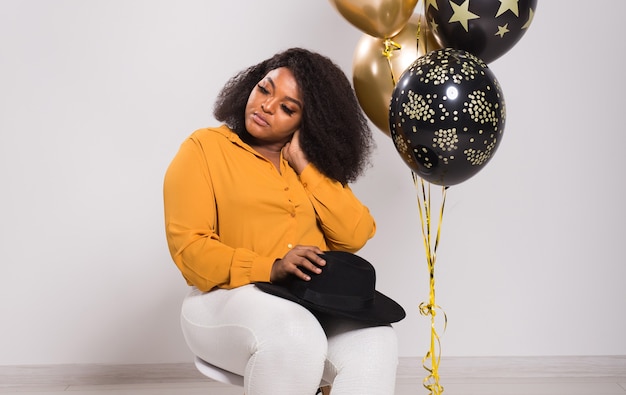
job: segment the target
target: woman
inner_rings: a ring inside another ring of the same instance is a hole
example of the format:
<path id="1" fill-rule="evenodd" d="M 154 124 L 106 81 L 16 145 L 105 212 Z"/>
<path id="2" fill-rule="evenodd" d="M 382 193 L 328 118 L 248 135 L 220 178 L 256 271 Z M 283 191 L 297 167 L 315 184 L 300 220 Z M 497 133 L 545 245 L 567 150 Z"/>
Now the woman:
<path id="1" fill-rule="evenodd" d="M 182 306 L 181 321 L 185 338 L 192 352 L 210 363 L 244 376 L 245 394 L 313 395 L 322 378 L 332 384 L 332 394 L 393 394 L 397 361 L 397 338 L 390 325 L 373 326 L 337 317 L 319 318 L 298 304 L 263 292 L 252 284 L 256 282 L 282 283 L 294 278 L 306 281 L 324 270 L 323 251 L 334 250 L 352 252 L 359 250 L 375 233 L 375 223 L 369 211 L 355 196 L 348 185 L 365 171 L 372 146 L 371 132 L 346 75 L 327 57 L 299 48 L 293 48 L 280 53 L 234 76 L 220 92 L 214 110 L 215 118 L 224 124 L 218 127 L 196 130 L 181 146 L 166 173 L 164 184 L 166 234 L 171 255 L 191 289 Z"/>

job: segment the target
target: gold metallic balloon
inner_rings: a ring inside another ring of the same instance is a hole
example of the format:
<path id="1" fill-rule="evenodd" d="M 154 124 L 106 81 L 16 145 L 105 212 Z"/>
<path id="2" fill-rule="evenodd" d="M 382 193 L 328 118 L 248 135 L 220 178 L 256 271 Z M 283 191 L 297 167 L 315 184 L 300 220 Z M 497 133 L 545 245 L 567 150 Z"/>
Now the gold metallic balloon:
<path id="1" fill-rule="evenodd" d="M 418 0 L 330 0 L 330 2 L 343 17 L 360 30 L 374 37 L 383 38 L 388 38 L 397 35 L 405 26 L 411 17 Z"/>
<path id="2" fill-rule="evenodd" d="M 357 98 L 363 110 L 369 119 L 382 131 L 390 137 L 389 118 L 389 108 L 392 92 L 403 71 L 407 68 L 419 57 L 433 50 L 441 48 L 427 25 L 425 18 L 421 15 L 415 14 L 409 21 L 399 34 L 387 40 L 365 35 L 358 41 L 353 58 L 353 84 Z M 384 54 L 387 47 L 389 51 L 389 57 Z M 394 43 L 400 48 L 394 50 Z"/>

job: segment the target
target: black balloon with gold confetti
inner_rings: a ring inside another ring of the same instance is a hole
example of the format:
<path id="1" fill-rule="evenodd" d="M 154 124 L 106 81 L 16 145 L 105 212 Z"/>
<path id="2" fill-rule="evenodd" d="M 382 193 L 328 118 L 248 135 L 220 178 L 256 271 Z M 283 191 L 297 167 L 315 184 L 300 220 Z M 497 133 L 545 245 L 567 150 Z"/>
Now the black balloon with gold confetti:
<path id="1" fill-rule="evenodd" d="M 466 50 L 481 58 L 485 63 L 490 63 L 510 50 L 521 38 L 529 28 L 533 19 L 537 5 L 537 0 L 425 0 L 425 6 L 426 16 L 430 29 L 442 47 L 447 47 Z"/>
<path id="2" fill-rule="evenodd" d="M 495 76 L 485 62 L 467 51 L 449 48 L 432 51 L 417 59 L 404 71 L 393 90 L 389 112 L 390 131 L 394 146 L 406 164 L 420 177 L 434 185 L 451 186 L 467 180 L 483 168 L 494 155 L 502 139 L 506 114 L 503 92 Z"/>

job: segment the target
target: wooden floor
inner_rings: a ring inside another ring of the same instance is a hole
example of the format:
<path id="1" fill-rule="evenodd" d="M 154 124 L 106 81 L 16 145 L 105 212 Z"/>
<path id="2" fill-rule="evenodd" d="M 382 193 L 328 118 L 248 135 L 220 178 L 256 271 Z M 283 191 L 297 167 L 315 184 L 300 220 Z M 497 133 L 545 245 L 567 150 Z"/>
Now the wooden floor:
<path id="1" fill-rule="evenodd" d="M 626 395 L 626 356 L 601 356 L 597 357 L 545 357 L 443 358 L 439 369 L 440 377 L 439 384 L 444 386 L 444 395 Z M 137 365 L 76 365 L 32 366 L 0 366 L 0 394 L 47 395 L 199 395 L 243 395 L 242 389 L 211 381 L 198 373 L 191 363 L 179 364 Z M 425 373 L 418 358 L 401 358 L 397 376 L 396 395 L 430 394 L 422 385 Z"/>

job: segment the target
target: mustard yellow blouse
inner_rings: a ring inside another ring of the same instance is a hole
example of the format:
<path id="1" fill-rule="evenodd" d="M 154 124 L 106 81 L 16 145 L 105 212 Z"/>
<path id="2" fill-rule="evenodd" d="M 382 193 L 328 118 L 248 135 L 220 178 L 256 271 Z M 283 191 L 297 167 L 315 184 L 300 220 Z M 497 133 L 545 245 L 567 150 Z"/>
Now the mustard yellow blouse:
<path id="1" fill-rule="evenodd" d="M 164 181 L 164 207 L 166 236 L 171 256 L 189 285 L 194 285 L 205 292 L 216 287 L 232 288 L 259 281 L 269 281 L 272 264 L 275 260 L 283 257 L 289 249 L 297 245 L 315 245 L 324 250 L 340 250 L 356 252 L 375 234 L 375 222 L 368 209 L 354 195 L 350 188 L 324 176 L 310 163 L 299 176 L 282 158 L 279 172 L 272 163 L 243 141 L 226 126 L 197 130 L 184 141 L 167 170 Z"/>

